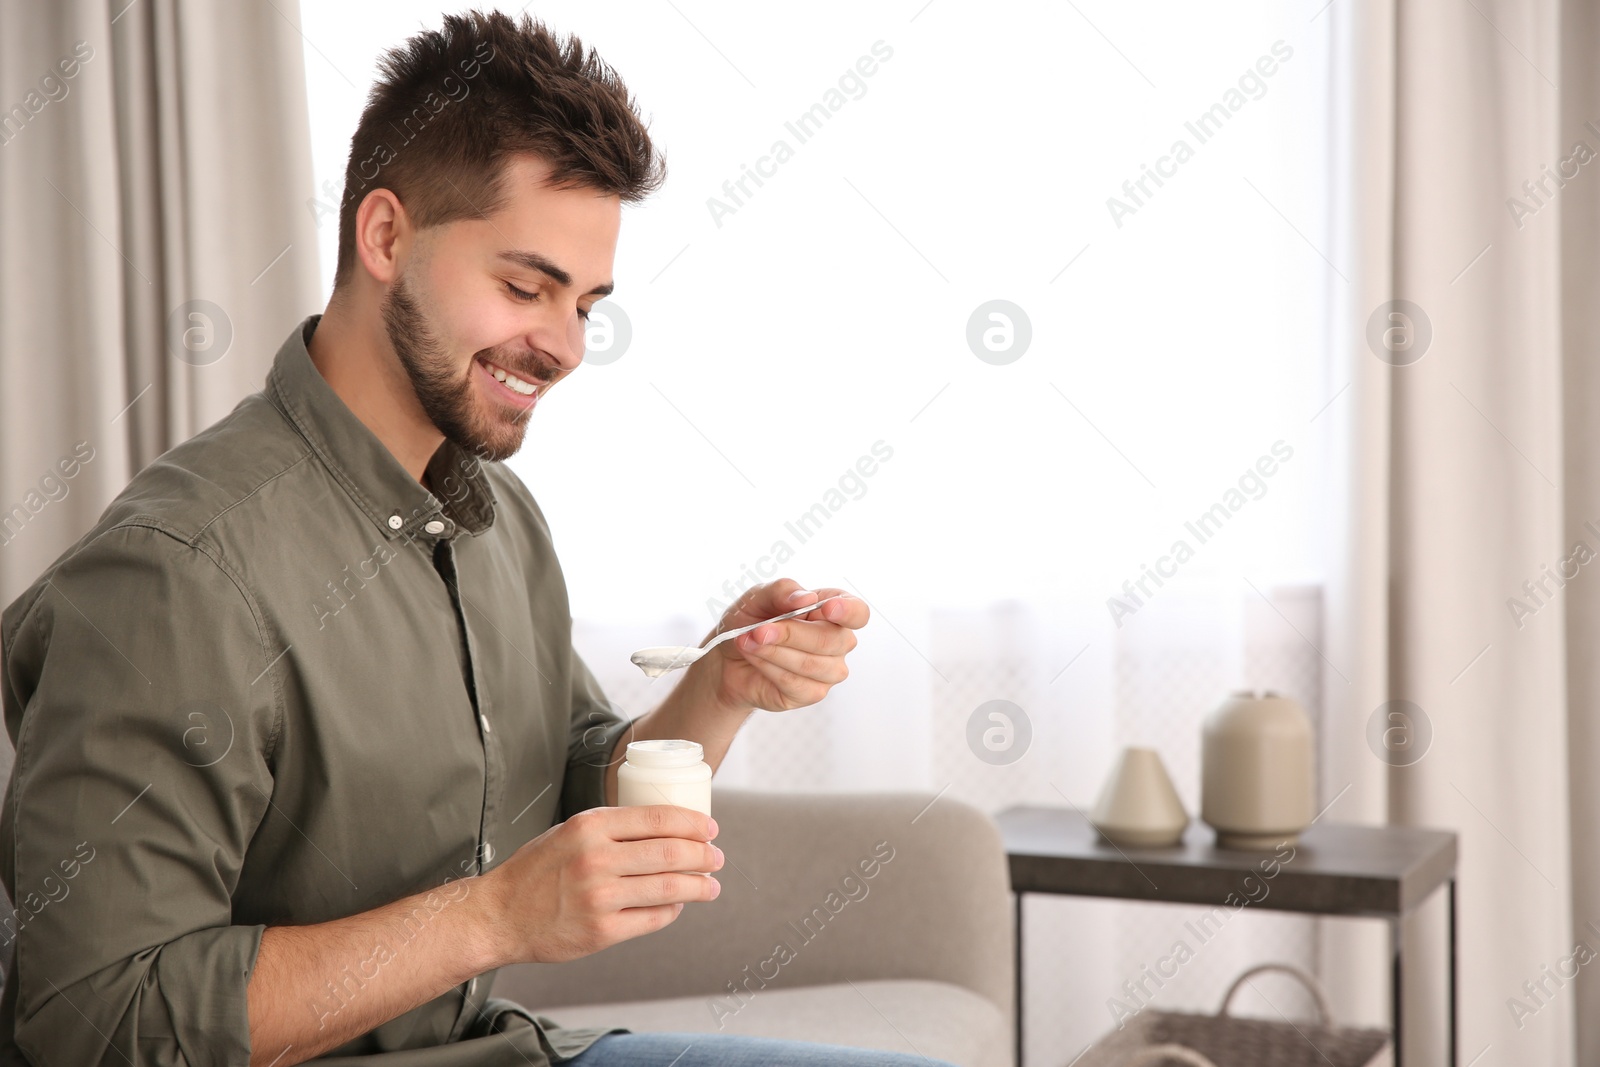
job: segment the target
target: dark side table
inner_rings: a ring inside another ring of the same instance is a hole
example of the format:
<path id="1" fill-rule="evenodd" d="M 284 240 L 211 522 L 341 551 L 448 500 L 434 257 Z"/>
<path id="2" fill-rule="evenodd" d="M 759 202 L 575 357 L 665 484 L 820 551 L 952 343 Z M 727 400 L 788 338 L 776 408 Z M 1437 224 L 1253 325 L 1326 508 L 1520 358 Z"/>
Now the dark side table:
<path id="1" fill-rule="evenodd" d="M 1402 921 L 1443 885 L 1448 893 L 1448 1064 L 1457 1064 L 1457 961 L 1456 892 L 1457 838 L 1454 833 L 1423 829 L 1317 823 L 1300 835 L 1287 862 L 1273 863 L 1282 853 L 1217 849 L 1212 830 L 1195 819 L 1178 846 L 1152 849 L 1120 848 L 1103 840 L 1079 811 L 1064 808 L 1017 806 L 996 816 L 1008 853 L 1012 889 L 1016 895 L 1017 1067 L 1022 1067 L 1023 895 L 1032 892 L 1227 907 L 1243 907 L 1333 916 L 1380 918 L 1390 921 L 1392 952 L 1394 1064 L 1401 1067 Z"/>

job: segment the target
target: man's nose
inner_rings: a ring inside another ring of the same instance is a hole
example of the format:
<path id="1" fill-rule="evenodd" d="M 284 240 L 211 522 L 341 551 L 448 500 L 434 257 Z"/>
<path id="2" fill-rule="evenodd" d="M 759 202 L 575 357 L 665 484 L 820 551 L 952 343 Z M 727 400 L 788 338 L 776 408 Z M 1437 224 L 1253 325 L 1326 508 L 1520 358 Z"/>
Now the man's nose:
<path id="1" fill-rule="evenodd" d="M 531 348 L 541 353 L 547 360 L 563 371 L 571 371 L 581 364 L 585 352 L 586 324 L 575 306 L 567 311 L 567 319 L 562 330 L 537 331 L 525 339 Z"/>

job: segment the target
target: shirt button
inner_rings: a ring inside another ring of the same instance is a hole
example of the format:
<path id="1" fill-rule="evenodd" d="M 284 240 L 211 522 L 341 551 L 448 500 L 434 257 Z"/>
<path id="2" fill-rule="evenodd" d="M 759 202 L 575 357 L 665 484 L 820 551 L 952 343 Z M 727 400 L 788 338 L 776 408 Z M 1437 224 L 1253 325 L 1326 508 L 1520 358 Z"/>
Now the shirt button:
<path id="1" fill-rule="evenodd" d="M 431 535 L 438 535 L 444 532 L 445 528 L 445 524 L 438 520 L 431 520 L 425 524 L 424 528 L 427 533 Z"/>
<path id="2" fill-rule="evenodd" d="M 480 719 L 484 732 L 487 733 L 491 732 L 490 722 L 485 715 L 480 714 Z"/>
<path id="3" fill-rule="evenodd" d="M 403 519 L 398 513 L 390 516 L 387 522 L 390 529 L 395 530 L 400 530 L 404 523 Z"/>

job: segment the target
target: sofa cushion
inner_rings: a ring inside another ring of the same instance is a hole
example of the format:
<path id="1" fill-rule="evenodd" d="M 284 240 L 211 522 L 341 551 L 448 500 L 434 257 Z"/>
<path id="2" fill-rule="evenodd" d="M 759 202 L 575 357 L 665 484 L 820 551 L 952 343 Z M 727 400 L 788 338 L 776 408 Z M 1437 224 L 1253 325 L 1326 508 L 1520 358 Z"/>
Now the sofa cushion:
<path id="1" fill-rule="evenodd" d="M 728 866 L 718 873 L 722 893 L 713 901 L 690 904 L 667 927 L 567 962 L 513 964 L 497 972 L 494 994 L 554 1014 L 556 1007 L 693 995 L 722 996 L 728 983 L 755 974 L 782 950 L 781 973 L 767 990 L 878 980 L 919 980 L 955 984 L 987 998 L 1010 1017 L 1014 979 L 1014 910 L 1005 848 L 993 819 L 954 798 L 928 793 L 780 794 L 720 788 L 713 784 L 713 805 Z"/>
<path id="2" fill-rule="evenodd" d="M 868 980 L 826 985 L 756 990 L 742 998 L 698 996 L 561 1007 L 546 1011 L 529 1006 L 566 1027 L 621 1026 L 639 1032 L 716 1032 L 811 1041 L 916 1054 L 964 1067 L 1010 1067 L 1014 1038 L 1003 1015 L 993 1003 L 967 989 L 944 982 L 920 980 Z"/>

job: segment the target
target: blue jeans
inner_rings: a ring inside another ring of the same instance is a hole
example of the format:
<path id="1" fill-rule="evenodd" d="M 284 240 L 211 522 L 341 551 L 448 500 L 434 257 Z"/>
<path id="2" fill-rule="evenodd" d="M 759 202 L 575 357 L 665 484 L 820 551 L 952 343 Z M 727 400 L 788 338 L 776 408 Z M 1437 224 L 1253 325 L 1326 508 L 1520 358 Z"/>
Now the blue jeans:
<path id="1" fill-rule="evenodd" d="M 934 1061 L 920 1056 L 826 1044 L 726 1034 L 681 1033 L 628 1033 L 604 1035 L 575 1059 L 563 1061 L 567 1067 L 953 1067 L 944 1061 Z"/>

